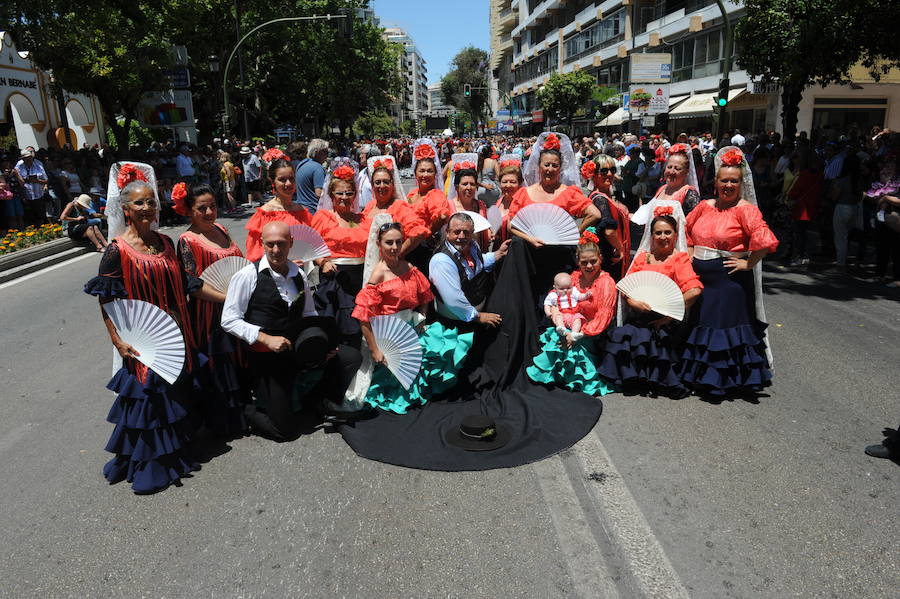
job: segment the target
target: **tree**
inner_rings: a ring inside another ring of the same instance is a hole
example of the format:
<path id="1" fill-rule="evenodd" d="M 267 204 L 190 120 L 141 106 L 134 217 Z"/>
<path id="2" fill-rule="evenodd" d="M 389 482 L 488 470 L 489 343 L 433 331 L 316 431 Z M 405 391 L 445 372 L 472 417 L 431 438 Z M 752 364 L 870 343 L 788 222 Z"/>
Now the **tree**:
<path id="1" fill-rule="evenodd" d="M 565 121 L 570 128 L 573 117 L 578 110 L 584 107 L 588 100 L 595 96 L 599 92 L 595 77 L 581 70 L 567 73 L 553 73 L 548 80 L 538 91 L 537 96 L 547 116 Z"/>
<path id="2" fill-rule="evenodd" d="M 900 66 L 900 47 L 895 43 L 893 30 L 897 19 L 896 0 L 860 0 L 850 3 L 843 0 L 742 0 L 747 13 L 736 25 L 735 36 L 739 54 L 737 61 L 750 75 L 781 86 L 783 134 L 790 140 L 796 134 L 800 100 L 804 91 L 808 86 L 848 82 L 847 75 L 852 66 L 861 62 L 876 80 L 893 66 Z"/>
<path id="3" fill-rule="evenodd" d="M 488 62 L 488 56 L 485 51 L 471 46 L 462 49 L 451 61 L 451 71 L 441 79 L 441 91 L 445 102 L 463 112 L 468 113 L 474 117 L 476 121 L 483 118 L 488 104 L 488 80 L 486 74 Z M 470 84 L 471 92 L 468 97 L 464 95 L 465 84 Z"/>
<path id="4" fill-rule="evenodd" d="M 353 132 L 357 135 L 369 138 L 383 136 L 390 134 L 394 128 L 394 122 L 392 117 L 382 110 L 375 110 L 362 113 L 353 124 Z"/>

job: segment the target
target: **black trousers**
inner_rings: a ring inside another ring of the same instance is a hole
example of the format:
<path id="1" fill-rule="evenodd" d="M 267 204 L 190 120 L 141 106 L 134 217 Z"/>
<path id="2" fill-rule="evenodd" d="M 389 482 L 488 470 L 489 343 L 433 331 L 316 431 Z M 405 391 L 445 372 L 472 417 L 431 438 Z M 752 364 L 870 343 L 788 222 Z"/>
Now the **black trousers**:
<path id="1" fill-rule="evenodd" d="M 250 352 L 251 382 L 255 403 L 246 410 L 248 421 L 252 428 L 275 440 L 291 440 L 300 434 L 303 413 L 295 410 L 293 404 L 294 387 L 298 377 L 321 375 L 321 381 L 304 399 L 303 410 L 308 414 L 323 398 L 340 404 L 353 377 L 361 365 L 362 358 L 358 350 L 346 345 L 340 345 L 337 355 L 320 368 L 321 373 L 310 371 L 299 372 L 291 352 L 276 353 L 264 352 Z"/>

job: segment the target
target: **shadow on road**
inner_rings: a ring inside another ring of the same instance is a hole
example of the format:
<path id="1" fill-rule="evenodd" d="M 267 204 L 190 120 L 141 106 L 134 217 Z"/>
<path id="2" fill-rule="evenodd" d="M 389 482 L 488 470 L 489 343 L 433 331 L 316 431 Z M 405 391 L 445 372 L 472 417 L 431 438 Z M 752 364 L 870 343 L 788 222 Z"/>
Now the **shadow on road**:
<path id="1" fill-rule="evenodd" d="M 788 270 L 771 263 L 764 263 L 765 278 L 764 287 L 766 295 L 790 294 L 841 301 L 851 301 L 857 299 L 887 299 L 900 300 L 900 288 L 887 287 L 884 283 L 863 280 L 848 274 L 832 274 L 816 272 Z M 802 281 L 784 275 L 803 275 Z"/>

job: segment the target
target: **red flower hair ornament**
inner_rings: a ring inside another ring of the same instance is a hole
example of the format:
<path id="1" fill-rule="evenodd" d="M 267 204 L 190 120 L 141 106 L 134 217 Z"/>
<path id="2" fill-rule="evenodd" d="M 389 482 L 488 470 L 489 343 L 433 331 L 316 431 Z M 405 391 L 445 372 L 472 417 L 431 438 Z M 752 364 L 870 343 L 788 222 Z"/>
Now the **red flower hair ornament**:
<path id="1" fill-rule="evenodd" d="M 669 155 L 676 153 L 684 153 L 686 154 L 689 150 L 687 145 L 683 143 L 678 143 L 673 145 L 669 149 Z"/>
<path id="2" fill-rule="evenodd" d="M 742 166 L 744 161 L 744 153 L 738 149 L 734 148 L 723 153 L 721 157 L 721 165 L 726 166 Z"/>
<path id="3" fill-rule="evenodd" d="M 521 167 L 521 161 L 512 159 L 501 161 L 499 164 L 500 168 L 513 167 Z"/>
<path id="4" fill-rule="evenodd" d="M 581 174 L 583 178 L 587 179 L 591 179 L 596 171 L 597 165 L 592 159 L 584 164 L 581 168 Z"/>
<path id="5" fill-rule="evenodd" d="M 672 206 L 659 206 L 654 209 L 653 214 L 654 217 L 663 216 L 673 216 L 674 211 Z"/>
<path id="6" fill-rule="evenodd" d="M 560 140 L 558 136 L 552 133 L 548 134 L 542 147 L 543 150 L 560 150 L 561 146 Z"/>
<path id="7" fill-rule="evenodd" d="M 133 164 L 127 163 L 121 167 L 117 176 L 117 185 L 120 190 L 130 183 L 137 181 L 142 181 L 147 182 L 148 180 L 145 174 Z"/>
<path id="8" fill-rule="evenodd" d="M 174 204 L 173 209 L 179 215 L 187 217 L 190 213 L 190 210 L 187 205 L 186 198 L 188 193 L 186 183 L 180 182 L 173 186 L 171 193 L 171 198 Z"/>
<path id="9" fill-rule="evenodd" d="M 262 161 L 270 164 L 276 160 L 281 159 L 289 160 L 289 158 L 283 151 L 276 147 L 268 150 L 264 153 L 262 157 Z"/>
<path id="10" fill-rule="evenodd" d="M 335 178 L 347 181 L 352 181 L 354 178 L 356 173 L 352 167 L 348 165 L 342 165 L 332 171 L 332 176 Z"/>
<path id="11" fill-rule="evenodd" d="M 458 162 L 454 163 L 453 167 L 453 171 L 456 172 L 460 170 L 467 169 L 475 169 L 476 165 L 469 161 Z"/>
<path id="12" fill-rule="evenodd" d="M 599 237 L 593 232 L 589 230 L 585 230 L 580 236 L 578 244 L 583 245 L 587 243 L 592 243 L 599 244 Z"/>
<path id="13" fill-rule="evenodd" d="M 373 172 L 380 168 L 384 168 L 392 172 L 394 169 L 394 164 L 392 159 L 388 158 L 382 160 L 377 160 L 373 163 L 372 168 Z"/>
<path id="14" fill-rule="evenodd" d="M 434 149 L 428 144 L 423 143 L 416 147 L 414 151 L 414 158 L 418 161 L 424 159 L 432 159 L 436 157 Z"/>

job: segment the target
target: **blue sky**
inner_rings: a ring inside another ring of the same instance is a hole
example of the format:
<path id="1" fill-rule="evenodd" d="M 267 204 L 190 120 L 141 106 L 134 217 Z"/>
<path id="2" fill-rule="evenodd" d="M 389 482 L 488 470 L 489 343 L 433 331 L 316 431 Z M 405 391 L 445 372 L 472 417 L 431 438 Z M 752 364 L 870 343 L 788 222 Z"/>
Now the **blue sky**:
<path id="1" fill-rule="evenodd" d="M 459 50 L 468 45 L 473 45 L 489 52 L 489 0 L 452 0 L 447 2 L 404 0 L 372 0 L 371 5 L 380 19 L 383 27 L 400 26 L 412 37 L 426 62 L 429 83 L 436 83 L 449 69 L 449 62 Z"/>

